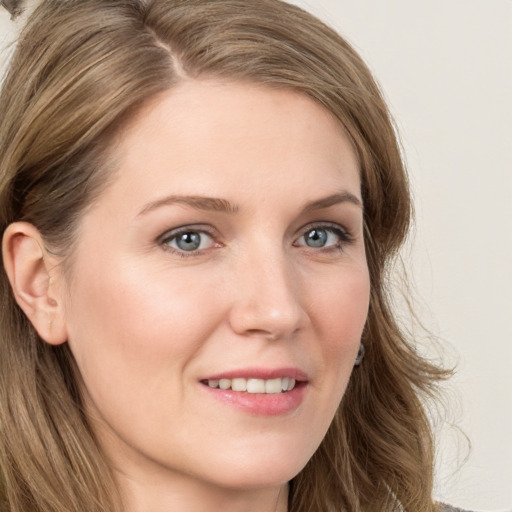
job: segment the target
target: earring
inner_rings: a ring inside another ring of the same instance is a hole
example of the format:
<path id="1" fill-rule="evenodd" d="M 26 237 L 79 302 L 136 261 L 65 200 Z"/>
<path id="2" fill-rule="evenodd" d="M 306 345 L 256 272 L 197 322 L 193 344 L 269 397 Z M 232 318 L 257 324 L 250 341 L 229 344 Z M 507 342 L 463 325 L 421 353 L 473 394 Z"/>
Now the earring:
<path id="1" fill-rule="evenodd" d="M 364 357 L 365 352 L 365 348 L 363 342 L 361 342 L 359 348 L 358 352 L 354 365 L 354 367 L 358 367 L 362 362 Z"/>

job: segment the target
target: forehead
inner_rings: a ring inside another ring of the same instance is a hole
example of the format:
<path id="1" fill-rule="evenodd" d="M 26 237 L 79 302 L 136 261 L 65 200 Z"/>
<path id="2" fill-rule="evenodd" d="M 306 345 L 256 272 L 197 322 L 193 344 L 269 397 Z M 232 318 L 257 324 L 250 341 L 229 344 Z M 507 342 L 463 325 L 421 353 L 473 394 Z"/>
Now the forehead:
<path id="1" fill-rule="evenodd" d="M 121 134 L 114 151 L 116 164 L 120 171 L 116 181 L 118 186 L 138 184 L 136 190 L 138 194 L 157 189 L 169 193 L 219 194 L 234 193 L 242 195 L 267 188 L 269 195 L 274 188 L 286 184 L 290 193 L 318 189 L 349 188 L 352 193 L 360 196 L 359 168 L 355 153 L 341 125 L 328 110 L 306 95 L 294 91 L 247 83 L 205 80 L 201 81 L 185 81 L 178 86 L 155 97 L 142 109 Z"/>

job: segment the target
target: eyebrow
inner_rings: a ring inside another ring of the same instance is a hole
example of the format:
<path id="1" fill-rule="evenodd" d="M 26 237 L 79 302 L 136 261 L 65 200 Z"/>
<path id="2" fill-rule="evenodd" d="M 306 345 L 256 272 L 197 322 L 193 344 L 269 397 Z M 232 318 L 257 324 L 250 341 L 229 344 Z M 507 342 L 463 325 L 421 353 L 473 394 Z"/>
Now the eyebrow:
<path id="1" fill-rule="evenodd" d="M 176 204 L 182 204 L 199 210 L 220 212 L 234 214 L 240 210 L 239 206 L 224 199 L 204 196 L 189 196 L 171 195 L 149 203 L 139 212 L 138 216 L 144 215 L 154 210 L 163 206 L 168 206 Z M 321 209 L 325 209 L 340 203 L 351 203 L 361 208 L 363 207 L 361 200 L 353 194 L 347 191 L 341 191 L 341 192 L 316 200 L 307 203 L 303 209 L 303 214 Z"/>
<path id="2" fill-rule="evenodd" d="M 360 208 L 364 208 L 363 207 L 362 201 L 355 195 L 345 190 L 338 193 L 316 200 L 307 203 L 303 210 L 304 213 L 328 208 L 337 204 L 344 203 L 348 202 L 354 204 Z"/>
<path id="3" fill-rule="evenodd" d="M 239 211 L 239 207 L 224 199 L 202 196 L 187 196 L 171 195 L 155 201 L 148 204 L 140 211 L 138 215 L 143 215 L 160 207 L 176 204 L 182 204 L 199 210 L 232 213 L 236 213 Z"/>

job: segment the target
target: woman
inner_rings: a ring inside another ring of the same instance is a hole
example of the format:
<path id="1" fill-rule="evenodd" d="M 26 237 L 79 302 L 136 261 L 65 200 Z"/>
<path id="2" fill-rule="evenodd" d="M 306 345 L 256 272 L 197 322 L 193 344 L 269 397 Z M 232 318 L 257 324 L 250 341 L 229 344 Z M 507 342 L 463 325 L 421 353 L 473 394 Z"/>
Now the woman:
<path id="1" fill-rule="evenodd" d="M 406 175 L 390 117 L 372 75 L 351 47 L 338 35 L 301 9 L 275 0 L 227 0 L 201 1 L 143 0 L 62 2 L 45 0 L 32 15 L 20 39 L 0 99 L 1 228 L 3 236 L 0 450 L 2 511 L 148 511 L 172 510 L 345 511 L 439 511 L 432 498 L 432 435 L 422 402 L 446 374 L 420 358 L 397 326 L 388 296 L 387 271 L 408 230 L 411 208 Z"/>

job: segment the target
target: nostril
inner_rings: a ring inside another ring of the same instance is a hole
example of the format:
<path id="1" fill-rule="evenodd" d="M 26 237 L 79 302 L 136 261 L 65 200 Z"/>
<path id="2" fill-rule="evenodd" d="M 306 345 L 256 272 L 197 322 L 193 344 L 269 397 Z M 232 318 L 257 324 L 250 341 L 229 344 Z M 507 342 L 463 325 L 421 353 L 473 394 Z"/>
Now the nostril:
<path id="1" fill-rule="evenodd" d="M 277 341 L 280 337 L 279 333 L 274 332 L 270 332 L 263 330 L 255 329 L 251 329 L 247 331 L 248 335 L 256 337 L 260 337 L 268 339 L 270 341 Z"/>

